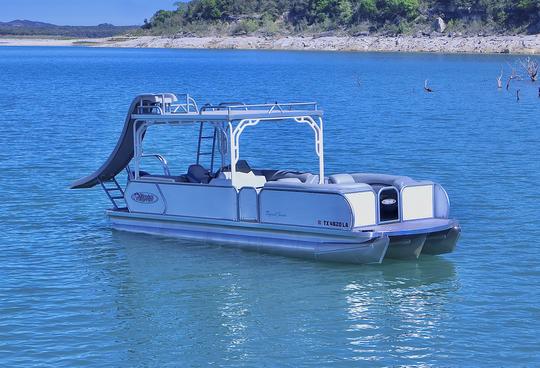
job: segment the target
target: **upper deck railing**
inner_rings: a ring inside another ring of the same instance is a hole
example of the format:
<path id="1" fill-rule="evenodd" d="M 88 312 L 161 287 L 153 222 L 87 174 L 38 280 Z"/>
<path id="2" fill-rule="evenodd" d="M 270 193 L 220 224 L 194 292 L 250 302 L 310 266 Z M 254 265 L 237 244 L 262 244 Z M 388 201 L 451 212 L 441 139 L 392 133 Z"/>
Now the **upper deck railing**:
<path id="1" fill-rule="evenodd" d="M 266 119 L 302 116 L 307 115 L 322 115 L 322 111 L 318 109 L 317 102 L 299 102 L 248 104 L 241 102 L 225 102 L 217 105 L 207 104 L 199 108 L 193 98 L 187 94 L 177 95 L 164 93 L 162 94 L 150 95 L 150 99 L 139 105 L 136 110 L 135 114 L 145 116 L 152 115 L 153 117 L 160 116 L 159 120 L 183 121 L 202 120 L 210 120 L 217 121 L 229 120 L 229 121 L 248 118 L 261 118 Z"/>
<path id="2" fill-rule="evenodd" d="M 242 111 L 246 111 L 255 110 L 260 112 L 263 111 L 270 113 L 277 111 L 281 112 L 299 110 L 308 110 L 318 111 L 318 107 L 316 102 L 300 102 L 280 103 L 276 102 L 274 103 L 252 104 L 233 102 L 235 103 L 222 103 L 218 105 L 210 105 L 208 104 L 203 106 L 200 111 L 202 113 L 209 110 L 214 111 L 226 110 L 228 112 L 241 110 Z"/>
<path id="3" fill-rule="evenodd" d="M 137 107 L 137 114 L 156 114 L 160 115 L 171 114 L 182 114 L 193 112 L 198 113 L 199 111 L 196 101 L 188 94 L 175 95 L 171 94 L 163 94 L 159 95 L 155 95 L 157 101 L 150 104 L 142 104 Z"/>

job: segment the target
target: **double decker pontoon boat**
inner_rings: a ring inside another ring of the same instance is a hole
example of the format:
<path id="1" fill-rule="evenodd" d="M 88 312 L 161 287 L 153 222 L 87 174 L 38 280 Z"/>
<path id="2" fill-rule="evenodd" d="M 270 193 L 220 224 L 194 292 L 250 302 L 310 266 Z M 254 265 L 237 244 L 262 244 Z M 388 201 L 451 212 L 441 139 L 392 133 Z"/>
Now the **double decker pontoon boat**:
<path id="1" fill-rule="evenodd" d="M 422 254 L 441 254 L 453 251 L 460 233 L 458 222 L 449 218 L 449 201 L 446 191 L 438 184 L 428 181 L 416 181 L 408 177 L 379 174 L 341 173 L 325 176 L 323 140 L 323 113 L 315 103 L 282 103 L 249 105 L 241 103 L 198 106 L 191 96 L 165 93 L 140 95 L 133 100 L 118 143 L 107 161 L 94 173 L 73 183 L 72 188 L 90 188 L 100 184 L 114 206 L 106 212 L 113 229 L 209 241 L 262 252 L 327 261 L 365 264 L 382 262 L 383 258 L 416 259 Z M 240 160 L 240 137 L 246 128 L 277 121 L 309 125 L 315 137 L 315 152 L 319 161 L 318 174 L 286 170 L 253 168 L 244 160 Z M 141 169 L 141 160 L 146 156 L 143 151 L 143 140 L 149 127 L 162 125 L 177 126 L 198 125 L 199 138 L 195 163 L 183 174 L 171 173 L 166 159 L 160 155 L 152 155 L 160 161 L 164 173 L 149 173 Z M 115 177 L 125 169 L 128 177 L 126 187 L 121 187 Z M 210 164 L 204 167 L 201 159 L 208 153 Z M 204 153 L 205 142 L 211 147 Z"/>

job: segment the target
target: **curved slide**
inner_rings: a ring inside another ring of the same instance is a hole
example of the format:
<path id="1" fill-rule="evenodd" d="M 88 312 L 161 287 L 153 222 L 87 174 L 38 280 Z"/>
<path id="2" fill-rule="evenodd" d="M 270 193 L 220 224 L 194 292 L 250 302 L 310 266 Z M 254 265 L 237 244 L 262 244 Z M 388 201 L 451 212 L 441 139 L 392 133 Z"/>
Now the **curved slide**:
<path id="1" fill-rule="evenodd" d="M 112 153 L 103 165 L 93 173 L 76 181 L 71 185 L 71 189 L 90 188 L 98 184 L 100 180 L 105 181 L 112 179 L 123 170 L 129 163 L 133 157 L 134 153 L 133 130 L 133 126 L 135 119 L 132 118 L 132 114 L 135 113 L 138 106 L 151 106 L 162 102 L 164 94 L 146 94 L 137 96 L 133 101 L 129 109 L 121 135 Z"/>

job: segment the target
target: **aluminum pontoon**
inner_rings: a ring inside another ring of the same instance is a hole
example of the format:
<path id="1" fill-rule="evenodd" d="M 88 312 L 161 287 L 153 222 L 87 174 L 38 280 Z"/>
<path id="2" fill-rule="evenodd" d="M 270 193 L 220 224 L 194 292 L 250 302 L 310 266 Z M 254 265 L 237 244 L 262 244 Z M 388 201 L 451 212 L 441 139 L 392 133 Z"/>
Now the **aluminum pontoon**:
<path id="1" fill-rule="evenodd" d="M 94 173 L 73 183 L 72 188 L 90 188 L 100 184 L 114 206 L 105 212 L 114 229 L 216 242 L 246 249 L 282 255 L 328 261 L 365 264 L 382 262 L 383 258 L 416 259 L 422 254 L 441 254 L 453 251 L 460 234 L 459 222 L 449 218 L 449 201 L 446 191 L 438 184 L 428 181 L 416 181 L 408 177 L 365 173 L 341 173 L 324 176 L 323 113 L 315 103 L 254 104 L 228 103 L 199 107 L 191 96 L 164 93 L 140 95 L 134 99 L 129 109 L 122 133 L 114 150 L 106 162 Z M 253 168 L 244 160 L 240 160 L 240 137 L 246 128 L 278 121 L 309 125 L 315 137 L 315 150 L 319 163 L 319 173 Z M 197 156 L 185 174 L 172 174 L 165 157 L 152 154 L 162 164 L 163 174 L 149 173 L 142 169 L 143 140 L 149 126 L 198 126 Z M 122 187 L 116 178 L 123 170 L 127 170 L 127 185 Z M 203 167 L 203 157 L 208 158 L 209 163 Z"/>

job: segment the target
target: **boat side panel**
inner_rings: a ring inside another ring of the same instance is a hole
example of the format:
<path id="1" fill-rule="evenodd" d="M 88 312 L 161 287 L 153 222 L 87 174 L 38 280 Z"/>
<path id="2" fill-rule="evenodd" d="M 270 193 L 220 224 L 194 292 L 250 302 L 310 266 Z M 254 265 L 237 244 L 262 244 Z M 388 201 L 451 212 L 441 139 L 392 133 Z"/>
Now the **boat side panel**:
<path id="1" fill-rule="evenodd" d="M 281 224 L 350 230 L 353 225 L 353 217 L 351 207 L 343 195 L 331 193 L 324 193 L 306 192 L 290 190 L 277 190 L 265 189 L 259 194 L 260 216 L 261 223 Z"/>
<path id="2" fill-rule="evenodd" d="M 354 213 L 354 227 L 372 225 L 376 224 L 376 217 L 377 212 L 376 205 L 375 193 L 372 191 L 365 191 L 363 192 L 355 193 L 351 193 L 345 194 L 345 196 L 349 202 Z"/>
<path id="3" fill-rule="evenodd" d="M 157 214 L 165 214 L 166 206 L 165 200 L 156 184 L 133 182 L 129 182 L 126 188 L 124 196 L 129 210 L 131 212 L 137 212 Z"/>
<path id="4" fill-rule="evenodd" d="M 450 207 L 449 198 L 447 193 L 445 189 L 439 184 L 435 184 L 434 189 L 434 214 L 436 218 L 449 218 L 450 211 Z"/>
<path id="5" fill-rule="evenodd" d="M 259 221 L 258 208 L 258 194 L 255 188 L 248 187 L 244 187 L 239 191 L 238 195 L 239 217 L 241 221 Z"/>
<path id="6" fill-rule="evenodd" d="M 196 217 L 201 218 L 237 220 L 237 195 L 236 190 L 232 187 L 226 187 L 194 184 L 174 183 L 169 184 L 164 183 L 131 182 L 128 186 L 129 191 L 126 197 L 126 201 L 131 212 L 146 213 L 159 213 L 152 210 L 150 203 L 147 208 L 142 204 L 137 202 L 137 195 L 133 194 L 156 193 L 156 187 L 165 203 L 165 209 L 162 213 L 167 215 Z"/>
<path id="7" fill-rule="evenodd" d="M 433 184 L 429 184 L 427 185 L 422 185 L 406 186 L 401 189 L 401 203 L 402 217 L 403 221 L 430 218 L 434 218 L 434 207 Z"/>

